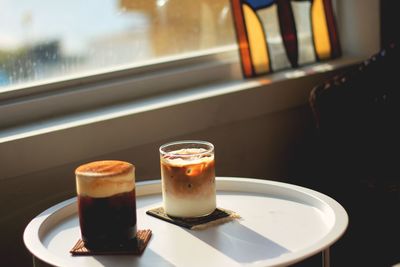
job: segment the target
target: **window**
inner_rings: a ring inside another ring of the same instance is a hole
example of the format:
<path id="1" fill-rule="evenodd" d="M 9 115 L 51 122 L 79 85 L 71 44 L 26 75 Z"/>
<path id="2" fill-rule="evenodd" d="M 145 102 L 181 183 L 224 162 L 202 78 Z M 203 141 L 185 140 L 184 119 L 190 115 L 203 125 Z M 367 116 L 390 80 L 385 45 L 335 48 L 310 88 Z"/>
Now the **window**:
<path id="1" fill-rule="evenodd" d="M 231 9 L 233 1 L 227 0 L 182 1 L 176 0 L 117 0 L 61 1 L 40 0 L 22 1 L 0 0 L 0 23 L 8 26 L 0 28 L 0 130 L 40 120 L 44 120 L 125 102 L 155 94 L 213 84 L 242 81 L 239 55 Z M 357 54 L 364 49 L 368 55 L 377 50 L 372 48 L 374 42 L 351 43 L 353 39 L 361 41 L 363 32 L 354 27 L 363 23 L 354 24 L 351 19 L 370 23 L 355 11 L 358 5 L 348 1 L 336 5 L 343 16 L 340 20 L 342 32 L 351 37 L 342 39 L 347 51 Z M 315 59 L 310 51 L 309 22 L 302 12 L 310 7 L 310 1 L 291 1 L 295 22 L 301 36 L 305 36 L 299 44 L 299 64 L 311 62 Z M 268 24 L 273 33 L 268 42 L 278 44 L 270 46 L 272 70 L 287 67 L 290 62 L 283 51 L 282 41 L 278 42 L 276 25 Z M 371 3 L 362 7 L 370 14 L 375 15 L 376 6 Z M 369 29 L 368 34 L 372 36 L 375 31 Z"/>
<path id="2" fill-rule="evenodd" d="M 0 30 L 0 89 L 11 85 L 23 85 L 29 82 L 45 81 L 51 78 L 70 78 L 72 74 L 82 76 L 97 72 L 109 72 L 111 68 L 126 68 L 150 64 L 156 59 L 235 44 L 229 0 L 180 1 L 176 0 L 98 0 L 80 1 L 76 0 L 66 1 L 39 0 L 25 1 L 0 0 L 0 22 L 3 26 Z"/>
<path id="3" fill-rule="evenodd" d="M 0 28 L 0 129 L 13 127 L 18 125 L 115 104 L 156 93 L 187 88 L 232 79 L 232 68 L 238 61 L 229 0 L 180 1 L 176 0 L 124 0 L 56 1 L 44 0 L 22 1 L 0 0 L 0 23 L 10 26 Z"/>

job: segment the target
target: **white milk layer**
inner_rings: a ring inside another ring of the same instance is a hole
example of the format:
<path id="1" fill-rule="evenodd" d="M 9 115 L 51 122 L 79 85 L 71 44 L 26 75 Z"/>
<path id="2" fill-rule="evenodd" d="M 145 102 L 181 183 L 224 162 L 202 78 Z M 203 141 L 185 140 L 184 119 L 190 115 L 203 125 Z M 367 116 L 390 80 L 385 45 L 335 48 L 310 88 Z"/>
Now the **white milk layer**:
<path id="1" fill-rule="evenodd" d="M 163 189 L 163 203 L 165 212 L 169 215 L 177 217 L 198 217 L 210 214 L 216 209 L 216 194 L 210 194 L 205 196 L 199 197 L 177 197 L 167 193 Z"/>

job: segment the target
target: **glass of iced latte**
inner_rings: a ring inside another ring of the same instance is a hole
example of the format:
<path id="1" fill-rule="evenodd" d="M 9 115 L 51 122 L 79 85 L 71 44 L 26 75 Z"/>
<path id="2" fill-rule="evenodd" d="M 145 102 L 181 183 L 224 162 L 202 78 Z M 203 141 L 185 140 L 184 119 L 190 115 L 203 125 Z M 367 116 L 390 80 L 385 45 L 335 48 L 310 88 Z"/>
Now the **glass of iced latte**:
<path id="1" fill-rule="evenodd" d="M 203 141 L 179 141 L 165 144 L 160 147 L 160 159 L 162 183 L 162 190 L 164 210 L 169 215 L 175 217 L 198 217 L 205 216 L 213 212 L 216 208 L 215 166 L 214 159 L 214 147 L 211 143 Z"/>
<path id="2" fill-rule="evenodd" d="M 82 239 L 86 247 L 91 249 L 116 248 L 126 245 L 136 236 L 136 225 L 137 221 L 136 214 L 135 183 L 135 170 L 133 165 L 123 161 L 108 160 L 91 162 L 80 166 L 75 170 L 78 204 L 79 220 Z"/>

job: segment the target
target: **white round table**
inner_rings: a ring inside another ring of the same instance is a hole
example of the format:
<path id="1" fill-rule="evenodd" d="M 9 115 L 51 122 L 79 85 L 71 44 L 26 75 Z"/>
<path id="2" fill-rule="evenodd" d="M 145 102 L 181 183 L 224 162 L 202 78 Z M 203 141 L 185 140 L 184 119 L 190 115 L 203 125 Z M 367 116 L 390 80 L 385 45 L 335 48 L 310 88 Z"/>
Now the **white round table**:
<path id="1" fill-rule="evenodd" d="M 33 219 L 27 226 L 24 233 L 24 243 L 32 254 L 36 265 L 75 266 L 208 266 L 284 266 L 293 264 L 321 252 L 323 253 L 323 265 L 329 266 L 329 247 L 340 238 L 347 228 L 348 217 L 344 208 L 332 198 L 313 190 L 290 184 L 266 180 L 234 177 L 217 177 L 217 206 L 234 211 L 243 218 L 203 230 L 189 230 L 147 215 L 145 211 L 162 205 L 161 186 L 160 180 L 138 182 L 136 186 L 137 202 L 138 229 L 152 229 L 152 237 L 142 256 L 127 255 L 103 256 L 72 256 L 69 251 L 80 237 L 80 232 L 77 211 L 76 198 L 69 199 L 48 209 Z"/>

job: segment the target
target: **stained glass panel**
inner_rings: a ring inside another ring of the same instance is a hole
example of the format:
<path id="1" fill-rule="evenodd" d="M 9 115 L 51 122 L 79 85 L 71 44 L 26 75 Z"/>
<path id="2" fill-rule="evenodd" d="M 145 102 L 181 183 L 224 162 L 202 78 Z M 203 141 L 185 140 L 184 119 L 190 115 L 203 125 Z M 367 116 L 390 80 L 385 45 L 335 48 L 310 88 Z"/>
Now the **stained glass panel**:
<path id="1" fill-rule="evenodd" d="M 317 61 L 329 59 L 340 56 L 340 49 L 331 0 L 231 0 L 232 12 L 244 76 L 251 77 L 290 67 L 295 67 Z"/>

